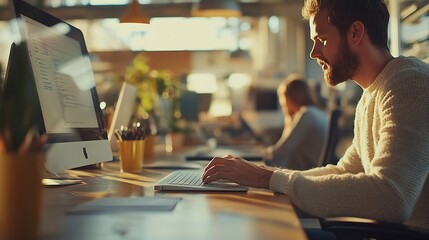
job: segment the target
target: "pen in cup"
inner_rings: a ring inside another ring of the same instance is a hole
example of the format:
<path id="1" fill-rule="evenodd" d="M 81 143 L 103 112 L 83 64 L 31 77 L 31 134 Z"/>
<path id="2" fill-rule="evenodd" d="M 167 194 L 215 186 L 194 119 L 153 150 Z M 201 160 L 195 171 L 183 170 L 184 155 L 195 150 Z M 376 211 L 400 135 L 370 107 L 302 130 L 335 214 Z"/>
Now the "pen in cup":
<path id="1" fill-rule="evenodd" d="M 144 140 L 146 136 L 146 132 L 140 123 L 133 123 L 131 127 L 121 126 L 120 128 L 115 130 L 115 136 L 118 140 L 118 144 L 120 168 L 121 172 L 140 172 L 142 167 L 144 154 Z"/>
<path id="2" fill-rule="evenodd" d="M 129 127 L 121 125 L 120 129 L 116 129 L 114 133 L 118 141 L 137 140 L 143 140 L 146 138 L 146 134 L 147 134 L 144 127 L 138 122 L 132 124 L 132 127 L 128 128 Z"/>

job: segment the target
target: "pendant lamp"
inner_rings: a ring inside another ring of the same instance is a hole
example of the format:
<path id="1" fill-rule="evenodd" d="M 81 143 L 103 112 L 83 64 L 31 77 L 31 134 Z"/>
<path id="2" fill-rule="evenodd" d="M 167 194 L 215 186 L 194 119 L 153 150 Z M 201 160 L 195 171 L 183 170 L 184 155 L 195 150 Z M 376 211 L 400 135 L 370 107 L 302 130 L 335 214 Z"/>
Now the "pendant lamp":
<path id="1" fill-rule="evenodd" d="M 143 24 L 149 24 L 149 18 L 143 15 L 140 5 L 138 1 L 139 0 L 131 0 L 131 4 L 130 4 L 128 9 L 126 13 L 120 17 L 120 23 L 124 23 Z"/>

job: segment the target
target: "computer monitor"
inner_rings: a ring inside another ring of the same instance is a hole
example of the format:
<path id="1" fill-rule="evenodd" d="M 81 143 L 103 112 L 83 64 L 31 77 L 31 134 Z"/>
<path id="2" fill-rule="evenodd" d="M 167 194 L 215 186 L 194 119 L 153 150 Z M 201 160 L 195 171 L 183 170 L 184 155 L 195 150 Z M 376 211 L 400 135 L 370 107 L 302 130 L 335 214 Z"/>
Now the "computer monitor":
<path id="1" fill-rule="evenodd" d="M 17 109 L 24 119 L 31 119 L 16 129 L 26 129 L 36 125 L 40 132 L 48 135 L 47 151 L 45 167 L 47 171 L 54 173 L 60 173 L 65 170 L 112 160 L 112 154 L 104 124 L 103 116 L 100 107 L 90 60 L 82 32 L 75 27 L 21 0 L 14 0 L 13 4 L 17 22 L 20 29 L 21 41 L 12 45 L 8 66 L 4 94 L 3 98 L 22 103 L 22 109 Z M 24 134 L 22 130 L 18 141 L 22 140 Z M 24 106 L 34 106 L 29 108 Z"/>

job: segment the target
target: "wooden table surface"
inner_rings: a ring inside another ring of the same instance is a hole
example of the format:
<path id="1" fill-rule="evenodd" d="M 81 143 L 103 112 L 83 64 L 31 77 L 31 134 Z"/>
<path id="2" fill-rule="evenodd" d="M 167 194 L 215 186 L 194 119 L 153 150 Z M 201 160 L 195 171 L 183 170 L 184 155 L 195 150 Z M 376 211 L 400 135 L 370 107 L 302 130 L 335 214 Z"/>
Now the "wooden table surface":
<path id="1" fill-rule="evenodd" d="M 118 168 L 118 162 L 104 163 L 100 169 L 72 170 L 66 171 L 69 175 L 81 178 L 84 182 L 80 184 L 60 187 L 44 187 L 43 211 L 41 229 L 41 240 L 71 239 L 81 240 L 137 239 L 244 239 L 248 240 L 257 239 L 307 239 L 293 208 L 286 196 L 282 194 L 275 194 L 271 191 L 253 188 L 245 193 L 169 192 L 153 191 L 153 184 L 173 170 L 163 169 L 144 169 L 139 173 L 121 173 Z M 182 198 L 173 211 L 149 211 L 121 212 L 97 214 L 71 214 L 67 212 L 80 204 L 99 198 L 108 197 L 146 197 L 149 196 L 174 197 Z"/>

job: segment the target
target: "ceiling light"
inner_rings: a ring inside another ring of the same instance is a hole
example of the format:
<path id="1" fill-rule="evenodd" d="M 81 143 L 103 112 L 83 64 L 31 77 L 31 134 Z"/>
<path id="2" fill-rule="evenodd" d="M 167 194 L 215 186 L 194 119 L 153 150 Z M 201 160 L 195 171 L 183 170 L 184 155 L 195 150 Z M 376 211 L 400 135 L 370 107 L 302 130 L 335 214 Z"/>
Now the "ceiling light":
<path id="1" fill-rule="evenodd" d="M 241 11 L 239 5 L 236 0 L 201 0 L 195 3 L 192 10 L 192 16 L 199 17 L 241 17 Z"/>
<path id="2" fill-rule="evenodd" d="M 138 0 L 131 0 L 131 4 L 130 4 L 128 9 L 126 13 L 120 18 L 120 23 L 124 23 L 141 24 L 149 24 L 149 18 L 143 15 L 142 11 L 139 4 Z"/>

